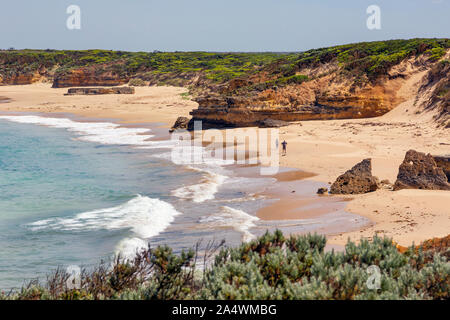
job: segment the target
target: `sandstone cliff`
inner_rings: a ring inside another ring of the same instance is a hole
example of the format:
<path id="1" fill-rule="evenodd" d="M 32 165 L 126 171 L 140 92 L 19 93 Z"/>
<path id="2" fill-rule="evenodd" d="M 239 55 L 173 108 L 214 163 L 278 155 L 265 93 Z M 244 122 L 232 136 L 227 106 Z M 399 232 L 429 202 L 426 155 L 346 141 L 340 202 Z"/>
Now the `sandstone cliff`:
<path id="1" fill-rule="evenodd" d="M 53 83 L 54 88 L 72 87 L 85 86 L 116 86 L 125 84 L 129 81 L 129 77 L 123 77 L 116 73 L 111 72 L 107 72 L 93 68 L 81 68 L 68 71 L 67 72 L 55 75 Z"/>
<path id="2" fill-rule="evenodd" d="M 4 77 L 0 75 L 0 85 L 25 85 L 29 84 L 43 80 L 46 80 L 45 76 L 44 76 L 38 72 L 34 73 L 22 74 L 20 73 L 12 74 L 6 77 Z"/>
<path id="3" fill-rule="evenodd" d="M 413 99 L 416 112 L 433 112 L 435 123 L 450 129 L 449 104 L 450 39 L 411 39 L 358 43 L 311 50 L 299 53 L 221 53 L 199 52 L 129 52 L 102 50 L 67 51 L 49 50 L 0 50 L 0 84 L 27 84 L 39 81 L 53 81 L 53 87 L 114 86 L 126 84 L 131 79 L 150 85 L 167 85 L 187 87 L 200 106 L 191 113 L 194 120 L 203 120 L 205 127 L 236 126 L 254 126 L 272 120 L 288 121 L 363 118 L 381 116 L 402 103 Z"/>
<path id="4" fill-rule="evenodd" d="M 265 73 L 260 73 L 257 77 L 235 80 L 223 87 L 219 93 L 203 95 L 196 98 L 199 108 L 190 112 L 195 120 L 203 120 L 207 126 L 255 126 L 260 121 L 268 118 L 287 121 L 367 118 L 380 116 L 390 111 L 401 103 L 414 97 L 418 100 L 423 96 L 428 96 L 420 101 L 422 111 L 436 109 L 436 119 L 440 124 L 450 127 L 449 114 L 449 63 L 444 59 L 439 61 L 426 54 L 406 58 L 391 66 L 370 80 L 365 74 L 351 73 L 335 59 L 327 62 L 321 63 L 314 67 L 299 67 L 296 71 L 297 76 L 301 75 L 308 79 L 298 83 L 285 83 L 277 84 L 277 80 L 270 77 L 270 72 L 266 72 L 266 77 L 261 77 Z"/>

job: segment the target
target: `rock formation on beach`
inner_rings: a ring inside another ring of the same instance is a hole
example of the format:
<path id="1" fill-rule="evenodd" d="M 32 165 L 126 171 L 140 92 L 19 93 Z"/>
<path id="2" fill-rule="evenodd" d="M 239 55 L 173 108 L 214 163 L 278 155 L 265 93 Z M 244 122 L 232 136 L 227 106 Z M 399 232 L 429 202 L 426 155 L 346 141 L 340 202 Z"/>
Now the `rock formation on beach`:
<path id="1" fill-rule="evenodd" d="M 328 188 L 322 187 L 323 188 L 319 188 L 316 193 L 319 195 L 324 195 L 328 194 Z"/>
<path id="2" fill-rule="evenodd" d="M 442 169 L 444 173 L 447 177 L 448 182 L 450 182 L 450 155 L 446 155 L 448 156 L 433 156 L 437 166 L 441 168 L 443 168 Z"/>
<path id="3" fill-rule="evenodd" d="M 283 127 L 289 125 L 289 123 L 285 121 L 280 120 L 276 120 L 268 118 L 268 119 L 263 120 L 258 123 L 258 126 L 262 128 L 278 128 Z"/>
<path id="4" fill-rule="evenodd" d="M 189 125 L 190 119 L 186 117 L 178 117 L 176 121 L 169 131 L 169 132 L 173 132 L 176 130 L 187 130 Z"/>
<path id="5" fill-rule="evenodd" d="M 394 186 L 394 190 L 407 189 L 417 189 L 440 190 L 450 190 L 450 185 L 442 168 L 437 165 L 435 160 L 432 155 L 419 152 L 410 149 L 406 154 L 404 160 L 400 166 L 398 175 Z"/>
<path id="6" fill-rule="evenodd" d="M 134 87 L 128 87 L 124 86 L 124 87 L 94 88 L 72 88 L 68 89 L 68 92 L 64 95 L 91 95 L 112 94 L 132 94 L 136 93 Z"/>
<path id="7" fill-rule="evenodd" d="M 352 168 L 337 178 L 335 182 L 331 185 L 330 192 L 332 194 L 359 194 L 371 192 L 376 191 L 379 187 L 379 183 L 378 178 L 372 175 L 371 159 L 364 159 L 363 161 L 357 164 Z"/>

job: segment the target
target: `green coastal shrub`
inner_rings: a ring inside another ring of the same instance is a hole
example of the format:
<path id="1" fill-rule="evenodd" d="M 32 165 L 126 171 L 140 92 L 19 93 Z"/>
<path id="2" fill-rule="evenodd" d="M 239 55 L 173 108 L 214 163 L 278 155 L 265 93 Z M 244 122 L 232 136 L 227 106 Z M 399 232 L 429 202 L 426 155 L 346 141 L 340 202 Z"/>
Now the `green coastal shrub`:
<path id="1" fill-rule="evenodd" d="M 174 254 L 171 248 L 166 246 L 141 250 L 133 260 L 125 260 L 118 257 L 113 261 L 112 266 L 102 265 L 89 272 L 83 270 L 81 278 L 81 287 L 77 289 L 68 289 L 66 283 L 68 275 L 60 270 L 55 271 L 43 284 L 34 281 L 20 291 L 7 294 L 2 292 L 0 299 L 140 299 L 227 299 L 331 299 L 335 300 L 368 299 L 439 299 L 448 300 L 450 296 L 450 265 L 446 257 L 449 249 L 443 254 L 410 247 L 406 253 L 400 253 L 390 238 L 375 237 L 372 241 L 363 240 L 358 244 L 349 241 L 344 252 L 325 251 L 326 237 L 319 235 L 306 235 L 286 238 L 279 230 L 273 233 L 267 233 L 257 239 L 233 248 L 217 246 L 213 252 L 214 261 L 205 268 L 197 267 L 199 249 Z M 369 268 L 379 269 L 378 287 L 369 286 L 371 274 Z"/>
<path id="2" fill-rule="evenodd" d="M 364 42 L 309 50 L 304 52 L 280 53 L 225 53 L 203 52 L 131 52 L 103 50 L 0 50 L 0 75 L 7 77 L 17 74 L 30 74 L 37 72 L 53 75 L 53 69 L 58 75 L 75 68 L 101 68 L 106 72 L 111 72 L 124 77 L 133 78 L 147 73 L 158 74 L 167 74 L 173 79 L 178 77 L 182 74 L 199 74 L 213 83 L 223 83 L 229 80 L 242 77 L 250 77 L 258 71 L 268 75 L 269 82 L 258 84 L 266 87 L 282 85 L 289 83 L 299 83 L 308 80 L 295 75 L 305 68 L 314 68 L 324 63 L 335 62 L 353 76 L 366 78 L 373 80 L 382 75 L 392 66 L 409 57 L 425 54 L 429 56 L 431 61 L 441 59 L 450 46 L 450 39 L 417 39 Z"/>
<path id="3" fill-rule="evenodd" d="M 135 86 L 139 87 L 146 86 L 146 82 L 143 80 L 139 78 L 133 78 L 132 80 L 131 78 L 128 84 L 130 86 Z"/>
<path id="4" fill-rule="evenodd" d="M 439 60 L 444 56 L 446 52 L 445 48 L 441 47 L 437 47 L 430 49 L 425 52 L 430 54 L 430 58 L 435 61 Z"/>

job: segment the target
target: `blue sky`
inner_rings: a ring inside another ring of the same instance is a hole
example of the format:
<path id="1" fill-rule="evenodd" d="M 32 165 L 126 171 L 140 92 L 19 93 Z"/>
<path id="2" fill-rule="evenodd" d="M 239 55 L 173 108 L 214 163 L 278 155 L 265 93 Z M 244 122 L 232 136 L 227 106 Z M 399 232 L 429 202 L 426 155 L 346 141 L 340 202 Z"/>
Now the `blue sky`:
<path id="1" fill-rule="evenodd" d="M 161 0 L 1 0 L 0 13 L 0 48 L 73 49 L 91 49 L 96 48 L 135 51 L 151 51 L 155 50 L 170 51 L 299 51 L 332 45 L 366 41 L 421 37 L 450 37 L 450 0 L 352 0 Z M 73 3 L 81 8 L 81 30 L 67 30 L 66 25 L 66 8 Z M 374 3 L 381 8 L 381 30 L 368 30 L 366 26 L 366 8 Z"/>

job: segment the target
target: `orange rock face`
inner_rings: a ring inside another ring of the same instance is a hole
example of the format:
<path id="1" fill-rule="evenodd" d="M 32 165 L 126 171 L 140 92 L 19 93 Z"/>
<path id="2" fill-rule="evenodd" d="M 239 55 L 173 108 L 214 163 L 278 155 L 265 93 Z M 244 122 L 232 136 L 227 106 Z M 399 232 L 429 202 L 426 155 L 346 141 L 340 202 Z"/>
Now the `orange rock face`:
<path id="1" fill-rule="evenodd" d="M 15 74 L 9 77 L 3 77 L 5 78 L 0 77 L 0 84 L 7 85 L 26 85 L 31 84 L 38 81 L 42 79 L 42 76 L 38 73 L 34 73 L 36 74 Z"/>
<path id="2" fill-rule="evenodd" d="M 83 68 L 69 71 L 66 73 L 55 76 L 53 83 L 54 88 L 72 87 L 87 86 L 114 86 L 126 84 L 130 79 L 125 77 L 120 77 L 119 75 L 111 73 L 103 73 L 99 72 L 94 69 Z"/>
<path id="3" fill-rule="evenodd" d="M 305 67 L 297 71 L 295 76 L 304 77 L 304 81 L 299 83 L 287 82 L 278 82 L 274 75 L 276 70 L 266 70 L 251 75 L 244 79 L 235 79 L 230 81 L 218 90 L 214 90 L 215 94 L 206 94 L 197 96 L 196 100 L 199 104 L 199 108 L 190 112 L 195 120 L 201 120 L 214 126 L 255 126 L 262 120 L 269 118 L 274 120 L 291 121 L 370 118 L 380 116 L 392 110 L 401 103 L 424 95 L 420 88 L 424 91 L 430 87 L 439 84 L 431 99 L 425 99 L 430 103 L 425 108 L 430 109 L 440 103 L 442 123 L 448 116 L 448 101 L 449 96 L 447 76 L 450 67 L 441 63 L 432 63 L 424 57 L 411 57 L 392 67 L 375 79 L 370 80 L 362 75 L 357 75 L 350 73 L 334 61 L 322 63 L 314 67 Z M 271 68 L 278 68 L 275 64 Z M 447 124 L 450 128 L 450 119 Z"/>
<path id="4" fill-rule="evenodd" d="M 310 96 L 299 96 L 298 99 L 287 92 L 284 96 L 278 92 L 267 90 L 255 98 L 237 97 L 225 97 L 216 95 L 200 97 L 195 100 L 199 103 L 199 108 L 190 113 L 196 119 L 204 120 L 226 126 L 252 126 L 262 120 L 269 118 L 276 120 L 291 121 L 343 119 L 366 118 L 380 116 L 391 110 L 393 106 L 386 104 L 383 96 L 365 95 L 327 95 L 329 96 L 311 94 Z"/>
<path id="5" fill-rule="evenodd" d="M 217 94 L 200 96 L 196 100 L 199 104 L 199 108 L 190 112 L 194 119 L 209 122 L 217 125 L 230 126 L 253 126 L 260 121 L 269 118 L 276 120 L 291 121 L 317 120 L 368 118 L 380 116 L 388 112 L 405 100 L 397 95 L 396 90 L 390 87 L 393 81 L 399 83 L 402 79 L 384 82 L 360 88 L 352 88 L 352 79 L 340 78 L 333 76 L 327 76 L 300 84 L 293 84 L 282 87 L 250 92 L 243 92 L 242 86 L 249 85 L 245 80 L 231 81 L 226 89 L 222 89 L 222 94 Z"/>

